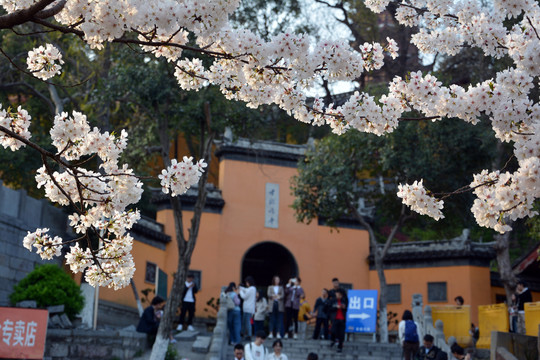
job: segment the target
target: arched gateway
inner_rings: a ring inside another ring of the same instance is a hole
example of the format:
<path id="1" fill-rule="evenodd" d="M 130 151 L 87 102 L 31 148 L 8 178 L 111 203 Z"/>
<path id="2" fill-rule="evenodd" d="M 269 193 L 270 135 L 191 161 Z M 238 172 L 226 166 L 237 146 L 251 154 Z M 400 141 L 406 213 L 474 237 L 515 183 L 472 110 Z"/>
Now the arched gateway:
<path id="1" fill-rule="evenodd" d="M 275 242 L 265 241 L 257 244 L 251 247 L 245 254 L 243 258 L 241 271 L 242 281 L 249 275 L 254 276 L 256 288 L 264 287 L 269 285 L 273 276 L 277 275 L 281 278 L 282 282 L 286 282 L 290 278 L 298 275 L 298 267 L 295 259 L 291 252 L 284 246 Z"/>

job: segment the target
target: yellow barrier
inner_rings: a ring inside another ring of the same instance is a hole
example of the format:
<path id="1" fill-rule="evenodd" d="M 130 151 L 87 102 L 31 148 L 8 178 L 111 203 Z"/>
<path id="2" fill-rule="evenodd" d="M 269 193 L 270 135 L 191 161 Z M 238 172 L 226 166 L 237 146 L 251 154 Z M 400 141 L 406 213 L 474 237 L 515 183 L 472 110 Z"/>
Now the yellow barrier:
<path id="1" fill-rule="evenodd" d="M 491 331 L 509 332 L 509 317 L 506 304 L 496 304 L 494 305 L 483 305 L 478 307 L 479 311 L 479 327 L 480 337 L 476 345 L 479 348 L 489 349 L 491 344 Z"/>
<path id="2" fill-rule="evenodd" d="M 540 302 L 535 302 L 531 303 L 524 303 L 525 317 L 525 323 L 526 335 L 534 336 L 538 336 L 538 327 L 540 323 Z"/>
<path id="3" fill-rule="evenodd" d="M 471 341 L 471 337 L 469 333 L 471 324 L 470 315 L 470 305 L 460 306 L 450 306 L 432 306 L 432 313 L 433 323 L 435 324 L 436 320 L 441 320 L 443 323 L 444 334 L 447 340 L 451 336 L 455 337 L 458 344 L 465 347 L 469 345 Z"/>

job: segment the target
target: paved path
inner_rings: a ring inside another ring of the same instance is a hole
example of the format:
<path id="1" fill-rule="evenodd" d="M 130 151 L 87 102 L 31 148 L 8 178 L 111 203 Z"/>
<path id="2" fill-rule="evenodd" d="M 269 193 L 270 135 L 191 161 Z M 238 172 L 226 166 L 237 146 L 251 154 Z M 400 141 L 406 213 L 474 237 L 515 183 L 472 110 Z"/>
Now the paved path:
<path id="1" fill-rule="evenodd" d="M 206 354 L 204 353 L 192 352 L 192 346 L 194 342 L 197 335 L 211 336 L 212 335 L 201 328 L 196 327 L 197 332 L 184 331 L 175 335 L 177 341 L 174 345 L 178 352 L 178 359 L 201 360 L 205 360 Z M 135 360 L 150 360 L 151 349 L 148 349 L 143 355 L 134 359 Z"/>

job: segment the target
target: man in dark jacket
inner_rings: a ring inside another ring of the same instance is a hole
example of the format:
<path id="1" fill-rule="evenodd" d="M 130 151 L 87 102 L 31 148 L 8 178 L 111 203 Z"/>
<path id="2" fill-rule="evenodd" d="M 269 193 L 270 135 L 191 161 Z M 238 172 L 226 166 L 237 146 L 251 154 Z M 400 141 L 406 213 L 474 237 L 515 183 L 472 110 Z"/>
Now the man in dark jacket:
<path id="1" fill-rule="evenodd" d="M 332 320 L 331 342 L 330 346 L 333 347 L 337 339 L 338 345 L 338 352 L 342 352 L 343 344 L 345 336 L 345 330 L 346 314 L 348 306 L 348 302 L 344 289 L 338 288 L 335 293 L 335 298 L 330 299 L 330 304 L 329 309 L 331 322 Z"/>
<path id="2" fill-rule="evenodd" d="M 192 324 L 195 311 L 195 302 L 196 300 L 195 295 L 198 291 L 198 287 L 194 281 L 194 277 L 193 274 L 188 274 L 186 278 L 185 287 L 182 297 L 182 302 L 181 311 L 179 319 L 179 324 L 177 328 L 178 332 L 182 330 L 186 314 L 186 312 L 188 316 L 187 323 L 188 327 L 187 328 L 188 331 L 194 331 Z"/>
<path id="3" fill-rule="evenodd" d="M 433 346 L 434 338 L 432 335 L 428 334 L 424 336 L 423 342 L 423 346 L 419 350 L 415 359 L 420 360 L 447 360 L 447 354 L 439 348 L 434 345 Z"/>
<path id="4" fill-rule="evenodd" d="M 155 340 L 159 325 L 161 317 L 162 311 L 165 305 L 165 300 L 159 296 L 156 296 L 152 301 L 150 306 L 145 309 L 139 321 L 136 331 L 139 332 L 146 333 L 147 335 L 149 345 L 152 345 Z"/>
<path id="5" fill-rule="evenodd" d="M 518 315 L 517 318 L 517 333 L 525 334 L 525 322 L 524 307 L 525 303 L 532 302 L 532 295 L 526 284 L 524 280 L 520 280 L 517 284 L 516 289 L 516 302 Z"/>
<path id="6" fill-rule="evenodd" d="M 315 329 L 313 335 L 313 339 L 318 340 L 320 335 L 321 327 L 322 325 L 322 333 L 325 340 L 329 340 L 328 331 L 328 309 L 330 300 L 328 296 L 328 290 L 323 288 L 321 297 L 318 298 L 314 306 L 314 311 L 316 314 L 316 324 Z"/>

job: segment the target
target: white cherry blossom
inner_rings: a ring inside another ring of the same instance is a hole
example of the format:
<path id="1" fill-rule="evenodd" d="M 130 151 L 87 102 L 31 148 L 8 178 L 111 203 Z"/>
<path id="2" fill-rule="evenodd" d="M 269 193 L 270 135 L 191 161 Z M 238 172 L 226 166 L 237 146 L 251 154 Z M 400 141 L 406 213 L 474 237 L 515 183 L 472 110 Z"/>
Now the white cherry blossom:
<path id="1" fill-rule="evenodd" d="M 197 184 L 207 164 L 201 158 L 197 163 L 193 163 L 193 157 L 187 157 L 185 155 L 180 163 L 175 159 L 171 159 L 171 165 L 164 169 L 158 177 L 161 181 L 162 191 L 166 194 L 170 193 L 172 197 L 184 194 L 191 186 Z"/>
<path id="2" fill-rule="evenodd" d="M 403 203 L 411 207 L 412 210 L 424 215 L 427 215 L 437 220 L 444 218 L 444 216 L 441 211 L 443 207 L 443 200 L 438 200 L 434 197 L 428 194 L 427 190 L 423 187 L 423 180 L 415 181 L 412 185 L 404 184 L 398 185 L 398 190 L 397 196 L 403 199 Z"/>
<path id="3" fill-rule="evenodd" d="M 43 80 L 47 80 L 61 73 L 61 64 L 63 64 L 62 55 L 57 48 L 50 44 L 46 44 L 46 47 L 40 46 L 28 52 L 27 65 L 29 70 L 37 77 Z"/>

